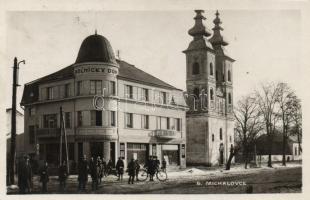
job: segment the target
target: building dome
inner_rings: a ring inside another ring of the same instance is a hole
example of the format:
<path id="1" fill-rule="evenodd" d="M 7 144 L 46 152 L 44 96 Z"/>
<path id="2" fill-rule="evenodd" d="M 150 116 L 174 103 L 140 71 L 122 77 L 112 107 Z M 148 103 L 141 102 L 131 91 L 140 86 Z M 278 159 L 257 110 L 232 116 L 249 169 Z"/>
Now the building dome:
<path id="1" fill-rule="evenodd" d="M 107 63 L 116 64 L 116 60 L 115 57 L 114 52 L 110 43 L 105 37 L 100 35 L 95 34 L 89 36 L 83 41 L 79 50 L 78 56 L 76 60 L 75 64 L 89 62 L 103 62 Z"/>

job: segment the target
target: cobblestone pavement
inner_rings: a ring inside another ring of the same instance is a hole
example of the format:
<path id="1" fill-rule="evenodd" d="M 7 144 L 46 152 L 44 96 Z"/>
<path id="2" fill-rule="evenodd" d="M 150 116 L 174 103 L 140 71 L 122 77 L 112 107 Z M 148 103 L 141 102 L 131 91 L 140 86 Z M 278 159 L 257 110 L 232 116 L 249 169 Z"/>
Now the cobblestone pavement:
<path id="1" fill-rule="evenodd" d="M 274 163 L 273 168 L 269 168 L 265 167 L 245 169 L 241 166 L 236 166 L 229 171 L 222 170 L 221 168 L 210 170 L 205 169 L 207 168 L 192 168 L 171 172 L 167 172 L 168 176 L 168 180 L 164 182 L 156 180 L 154 182 L 146 181 L 144 182 L 140 181 L 136 182 L 132 185 L 127 184 L 128 176 L 124 175 L 123 182 L 117 181 L 117 177 L 112 175 L 104 178 L 97 191 L 91 191 L 91 178 L 89 177 L 86 194 L 130 194 L 153 193 L 160 194 L 164 193 L 175 194 L 189 194 L 226 193 L 244 193 L 248 190 L 250 186 L 253 187 L 253 193 L 269 193 L 292 192 L 301 192 L 302 182 L 302 171 L 301 164 L 294 164 L 294 163 L 284 167 Z M 65 193 L 78 193 L 77 188 L 78 184 L 76 175 L 71 175 L 67 182 L 67 188 Z M 50 177 L 50 180 L 48 184 L 48 194 L 59 194 L 57 177 Z M 40 194 L 40 182 L 38 181 L 38 177 L 34 177 L 33 192 L 35 194 Z M 18 194 L 18 188 L 8 187 L 7 194 Z M 237 186 L 231 186 L 231 184 L 240 184 Z M 223 185 L 210 185 L 213 184 L 218 184 L 218 183 Z"/>

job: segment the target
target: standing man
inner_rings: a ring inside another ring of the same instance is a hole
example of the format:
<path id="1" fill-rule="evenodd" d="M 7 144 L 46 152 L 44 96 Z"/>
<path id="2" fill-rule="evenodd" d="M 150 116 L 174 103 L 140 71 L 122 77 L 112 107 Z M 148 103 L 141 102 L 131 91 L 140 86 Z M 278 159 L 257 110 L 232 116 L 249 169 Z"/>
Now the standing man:
<path id="1" fill-rule="evenodd" d="M 78 168 L 79 166 L 78 172 L 79 190 L 80 191 L 85 191 L 86 189 L 86 184 L 88 180 L 88 165 L 86 155 L 84 155 L 82 160 L 80 162 Z"/>
<path id="2" fill-rule="evenodd" d="M 105 172 L 105 176 L 107 176 L 112 172 L 113 164 L 112 160 L 110 159 L 108 162 Z"/>
<path id="3" fill-rule="evenodd" d="M 47 191 L 47 183 L 49 180 L 48 169 L 48 165 L 47 161 L 44 161 L 44 165 L 40 171 L 40 181 L 42 184 L 42 193 L 46 193 Z"/>
<path id="4" fill-rule="evenodd" d="M 116 168 L 118 176 L 118 180 L 122 181 L 123 177 L 124 169 L 124 163 L 121 157 L 120 156 L 117 162 L 116 167 Z"/>
<path id="5" fill-rule="evenodd" d="M 18 181 L 19 193 L 21 194 L 25 194 L 27 189 L 30 190 L 30 186 L 29 177 L 32 176 L 28 173 L 31 173 L 31 169 L 28 156 L 26 155 L 24 155 L 24 158 L 20 160 L 20 162 L 18 164 Z"/>
<path id="6" fill-rule="evenodd" d="M 140 165 L 137 158 L 135 161 L 135 169 L 136 181 L 139 181 L 138 177 L 140 168 Z"/>
<path id="7" fill-rule="evenodd" d="M 155 173 L 156 165 L 155 157 L 150 156 L 150 158 L 148 162 L 148 172 L 150 175 L 150 181 L 154 181 L 153 178 Z"/>
<path id="8" fill-rule="evenodd" d="M 66 181 L 68 176 L 67 172 L 67 168 L 66 161 L 62 161 L 64 162 L 60 165 L 59 170 L 59 186 L 60 192 L 64 192 L 66 187 Z"/>
<path id="9" fill-rule="evenodd" d="M 103 175 L 103 164 L 101 159 L 99 155 L 97 158 L 97 163 L 98 177 L 98 184 L 101 184 Z"/>
<path id="10" fill-rule="evenodd" d="M 133 184 L 135 175 L 136 167 L 136 162 L 135 164 L 133 157 L 130 162 L 128 164 L 128 170 L 127 168 L 129 177 L 128 182 L 129 185 L 130 183 Z"/>
<path id="11" fill-rule="evenodd" d="M 27 182 L 26 187 L 27 192 L 30 193 L 31 193 L 33 184 L 32 183 L 32 168 L 31 166 L 29 157 L 27 155 L 26 162 L 25 173 Z"/>
<path id="12" fill-rule="evenodd" d="M 92 190 L 94 191 L 98 189 L 98 176 L 97 165 L 94 159 L 93 158 L 92 156 L 89 163 L 89 169 L 92 180 Z"/>
<path id="13" fill-rule="evenodd" d="M 163 157 L 162 165 L 162 169 L 165 173 L 166 171 L 166 161 Z"/>

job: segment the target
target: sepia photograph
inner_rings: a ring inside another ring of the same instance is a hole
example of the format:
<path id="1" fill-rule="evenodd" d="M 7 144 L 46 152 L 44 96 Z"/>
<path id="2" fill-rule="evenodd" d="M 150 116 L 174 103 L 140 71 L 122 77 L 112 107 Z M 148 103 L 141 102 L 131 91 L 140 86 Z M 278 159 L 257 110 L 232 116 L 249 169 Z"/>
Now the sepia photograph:
<path id="1" fill-rule="evenodd" d="M 223 7 L 211 8 L 201 6 L 194 9 L 162 10 L 73 10 L 69 11 L 55 10 L 10 10 L 5 13 L 6 29 L 6 73 L 1 76 L 6 78 L 6 94 L 1 103 L 5 108 L 6 122 L 4 177 L 6 185 L 2 186 L 9 197 L 16 195 L 91 194 L 252 194 L 303 193 L 303 163 L 305 142 L 303 125 L 304 107 L 303 93 L 306 89 L 302 82 L 302 41 L 303 19 L 301 9 L 228 9 Z"/>

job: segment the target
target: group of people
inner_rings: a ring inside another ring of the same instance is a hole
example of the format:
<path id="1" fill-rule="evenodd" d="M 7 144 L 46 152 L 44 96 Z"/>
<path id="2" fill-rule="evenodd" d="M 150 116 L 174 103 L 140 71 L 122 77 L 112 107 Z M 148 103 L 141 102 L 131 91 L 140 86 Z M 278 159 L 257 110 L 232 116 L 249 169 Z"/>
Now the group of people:
<path id="1" fill-rule="evenodd" d="M 88 180 L 88 175 L 90 175 L 92 180 L 92 190 L 94 191 L 98 189 L 98 185 L 102 183 L 102 178 L 107 175 L 112 173 L 114 166 L 112 160 L 109 160 L 107 164 L 104 159 L 101 159 L 99 155 L 97 158 L 91 157 L 88 162 L 85 154 L 78 164 L 78 191 L 85 191 Z M 18 169 L 18 183 L 19 189 L 21 194 L 31 193 L 32 185 L 32 170 L 29 158 L 28 156 L 25 156 L 23 160 L 19 162 Z M 127 170 L 129 177 L 128 184 L 133 184 L 135 179 L 139 181 L 138 177 L 140 169 L 140 165 L 138 160 L 131 159 L 127 166 Z M 64 192 L 66 188 L 66 183 L 68 176 L 68 169 L 66 161 L 63 161 L 60 165 L 58 169 L 59 191 Z M 150 181 L 153 181 L 153 178 L 160 165 L 160 162 L 157 158 L 157 156 L 150 156 L 144 166 L 147 170 L 147 172 L 150 176 Z M 45 160 L 43 166 L 39 169 L 40 181 L 42 184 L 41 188 L 43 193 L 47 193 L 47 184 L 49 181 L 49 173 L 48 164 Z M 122 181 L 124 172 L 124 161 L 120 156 L 115 166 L 116 170 L 117 180 Z M 162 165 L 162 170 L 166 170 L 166 162 L 163 158 Z"/>

